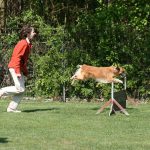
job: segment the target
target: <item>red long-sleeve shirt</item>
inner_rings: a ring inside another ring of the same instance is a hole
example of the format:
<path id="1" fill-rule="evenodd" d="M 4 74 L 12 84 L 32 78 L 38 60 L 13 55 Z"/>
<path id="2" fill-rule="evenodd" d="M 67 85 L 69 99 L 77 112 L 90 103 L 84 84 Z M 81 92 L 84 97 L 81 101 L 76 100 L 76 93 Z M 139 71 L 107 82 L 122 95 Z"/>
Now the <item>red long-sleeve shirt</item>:
<path id="1" fill-rule="evenodd" d="M 16 73 L 17 74 L 21 74 L 21 71 L 26 77 L 28 74 L 27 65 L 27 61 L 30 53 L 31 47 L 32 46 L 30 42 L 29 44 L 26 39 L 23 39 L 19 41 L 16 45 L 13 51 L 11 59 L 8 65 L 8 68 L 14 68 L 14 69 Z"/>

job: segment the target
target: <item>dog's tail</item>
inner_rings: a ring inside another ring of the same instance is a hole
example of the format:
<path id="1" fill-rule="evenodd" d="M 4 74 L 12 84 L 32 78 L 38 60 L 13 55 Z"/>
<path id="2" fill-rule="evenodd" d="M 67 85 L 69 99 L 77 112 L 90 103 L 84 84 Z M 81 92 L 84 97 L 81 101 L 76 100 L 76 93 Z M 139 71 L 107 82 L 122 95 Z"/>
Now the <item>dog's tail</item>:
<path id="1" fill-rule="evenodd" d="M 77 65 L 77 69 L 73 76 L 69 79 L 72 80 L 71 83 L 71 85 L 73 85 L 76 79 L 76 72 L 83 66 L 81 65 Z"/>

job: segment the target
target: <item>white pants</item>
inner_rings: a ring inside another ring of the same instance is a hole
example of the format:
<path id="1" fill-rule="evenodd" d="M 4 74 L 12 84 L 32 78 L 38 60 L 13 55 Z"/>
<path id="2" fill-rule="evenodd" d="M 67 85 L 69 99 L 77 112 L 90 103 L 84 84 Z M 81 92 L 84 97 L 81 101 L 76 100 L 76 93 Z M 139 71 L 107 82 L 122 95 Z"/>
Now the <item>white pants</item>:
<path id="1" fill-rule="evenodd" d="M 9 70 L 14 82 L 14 86 L 10 86 L 2 88 L 1 90 L 2 90 L 4 94 L 3 93 L 4 97 L 6 95 L 13 95 L 13 99 L 9 104 L 7 109 L 10 109 L 15 110 L 20 102 L 22 98 L 23 94 L 25 90 L 25 88 L 24 83 L 25 83 L 23 74 L 22 73 L 20 78 L 17 77 L 17 76 L 14 69 L 12 68 L 9 69 Z"/>

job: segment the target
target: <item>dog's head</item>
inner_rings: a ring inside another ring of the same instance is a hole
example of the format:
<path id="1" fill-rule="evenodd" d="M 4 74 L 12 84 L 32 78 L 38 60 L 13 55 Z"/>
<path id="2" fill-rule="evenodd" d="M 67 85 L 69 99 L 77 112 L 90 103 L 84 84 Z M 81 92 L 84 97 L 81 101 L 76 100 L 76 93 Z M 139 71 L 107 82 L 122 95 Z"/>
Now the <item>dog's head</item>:
<path id="1" fill-rule="evenodd" d="M 121 77 L 122 78 L 126 77 L 126 73 L 124 68 L 120 67 L 116 67 L 114 68 L 115 72 L 116 75 Z"/>

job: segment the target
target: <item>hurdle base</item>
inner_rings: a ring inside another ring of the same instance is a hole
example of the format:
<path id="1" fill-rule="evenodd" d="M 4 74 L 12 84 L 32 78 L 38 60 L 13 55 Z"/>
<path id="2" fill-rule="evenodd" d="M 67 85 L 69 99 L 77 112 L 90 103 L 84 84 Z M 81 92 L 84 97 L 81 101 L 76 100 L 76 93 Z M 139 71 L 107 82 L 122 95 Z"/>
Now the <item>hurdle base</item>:
<path id="1" fill-rule="evenodd" d="M 101 113 L 108 105 L 112 104 L 111 109 L 109 113 L 109 116 L 113 114 L 116 114 L 116 111 L 112 108 L 114 107 L 112 107 L 115 103 L 121 111 L 122 112 L 126 115 L 128 116 L 129 115 L 127 111 L 114 99 L 111 99 L 103 105 L 96 113 L 97 114 Z"/>

